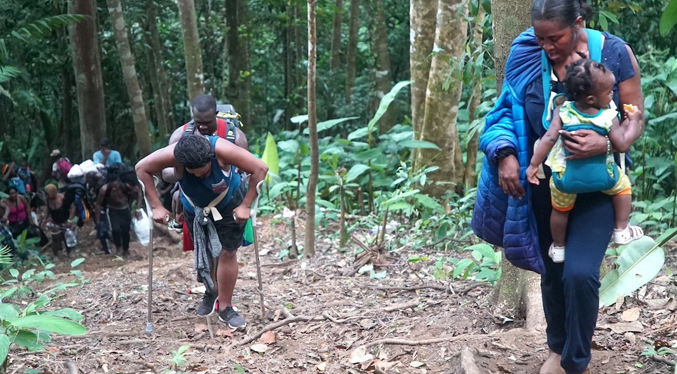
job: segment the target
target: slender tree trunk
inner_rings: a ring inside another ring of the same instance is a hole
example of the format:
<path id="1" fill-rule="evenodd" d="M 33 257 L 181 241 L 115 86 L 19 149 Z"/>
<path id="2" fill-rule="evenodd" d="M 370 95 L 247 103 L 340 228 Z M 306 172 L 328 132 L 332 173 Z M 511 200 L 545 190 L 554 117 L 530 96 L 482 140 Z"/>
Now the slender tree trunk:
<path id="1" fill-rule="evenodd" d="M 431 59 L 430 55 L 432 52 L 435 36 L 437 5 L 437 0 L 411 0 L 410 7 L 410 59 L 411 81 L 412 119 L 414 132 L 419 140 L 423 121 L 427 85 L 430 72 Z"/>
<path id="2" fill-rule="evenodd" d="M 194 0 L 177 0 L 183 37 L 187 79 L 189 98 L 190 101 L 196 96 L 204 93 L 204 88 L 203 79 L 204 79 L 200 45 L 195 8 Z"/>
<path id="3" fill-rule="evenodd" d="M 334 14 L 333 23 L 333 28 L 331 49 L 330 70 L 335 70 L 339 68 L 340 62 L 341 36 L 342 21 L 343 9 L 343 0 L 336 0 L 336 10 Z"/>
<path id="4" fill-rule="evenodd" d="M 284 120 L 284 128 L 288 130 L 292 129 L 293 125 L 290 121 L 295 108 L 293 96 L 295 85 L 294 70 L 295 70 L 293 38 L 294 34 L 293 26 L 294 14 L 290 1 L 285 4 L 287 18 L 283 35 L 284 37 L 284 55 L 285 59 L 284 70 L 285 109 Z"/>
<path id="5" fill-rule="evenodd" d="M 239 66 L 241 78 L 241 82 L 239 91 L 238 104 L 239 106 L 238 111 L 244 124 L 251 124 L 251 87 L 252 83 L 250 51 L 250 37 L 251 33 L 248 28 L 249 27 L 248 16 L 248 2 L 243 0 L 238 1 L 238 30 L 243 30 L 240 40 L 240 45 Z M 252 125 L 247 127 L 248 130 L 253 129 Z"/>
<path id="6" fill-rule="evenodd" d="M 69 29 L 77 92 L 77 97 L 80 126 L 81 150 L 82 159 L 88 159 L 99 146 L 100 140 L 106 136 L 106 123 L 102 73 L 100 55 L 96 27 L 96 0 L 70 0 L 69 7 L 69 14 L 83 14 L 85 19 L 72 25 Z"/>
<path id="7" fill-rule="evenodd" d="M 315 0 L 308 0 L 308 75 L 307 79 L 308 111 L 308 122 L 311 164 L 307 187 L 306 198 L 306 219 L 305 242 L 304 253 L 306 257 L 312 257 L 315 253 L 315 213 L 316 190 L 319 173 L 319 150 L 317 126 L 316 103 L 316 61 L 317 57 L 316 42 L 316 4 Z"/>
<path id="8" fill-rule="evenodd" d="M 499 93 L 505 75 L 504 71 L 511 43 L 522 31 L 530 27 L 530 16 L 531 0 L 492 0 L 492 7 L 495 70 L 497 77 L 497 84 Z M 504 310 L 511 310 L 517 315 L 522 304 L 532 305 L 534 302 L 524 301 L 526 295 L 535 295 L 540 301 L 540 292 L 535 292 L 529 288 L 539 288 L 539 282 L 533 279 L 537 279 L 537 275 L 514 267 L 504 258 L 501 265 L 503 270 L 502 275 L 493 292 L 494 305 Z M 529 309 L 534 312 L 542 312 L 542 303 L 540 308 L 534 306 Z M 526 319 L 534 320 L 533 316 Z"/>
<path id="9" fill-rule="evenodd" d="M 466 191 L 476 186 L 476 169 L 479 134 L 477 130 L 469 140 L 466 148 L 467 152 L 464 176 L 464 183 Z M 482 79 L 474 81 L 472 96 L 469 106 L 469 123 L 473 123 L 477 117 L 477 109 L 481 103 L 482 95 Z M 478 13 L 475 17 L 475 24 L 473 36 L 473 48 L 480 48 L 483 41 L 483 25 L 485 17 L 485 12 L 483 7 L 479 5 Z"/>
<path id="10" fill-rule="evenodd" d="M 458 115 L 458 107 L 462 91 L 462 82 L 458 79 L 452 79 L 447 89 L 444 85 L 453 67 L 454 60 L 460 59 L 464 51 L 467 26 L 465 19 L 457 15 L 464 13 L 462 8 L 465 3 L 461 0 L 439 0 L 437 15 L 437 24 L 435 36 L 435 45 L 439 50 L 432 59 L 426 97 L 424 118 L 421 130 L 421 139 L 429 141 L 438 145 L 441 151 L 426 149 L 420 150 L 416 167 L 420 169 L 429 166 L 440 166 L 439 170 L 429 175 L 430 179 L 437 182 L 426 186 L 426 191 L 433 196 L 442 196 L 447 189 L 455 190 L 462 187 L 464 167 L 461 157 L 461 151 L 456 120 Z M 438 182 L 452 182 L 455 186 L 444 185 Z"/>
<path id="11" fill-rule="evenodd" d="M 171 105 L 162 58 L 162 50 L 157 23 L 157 14 L 154 0 L 146 0 L 147 31 L 144 35 L 144 39 L 150 48 L 147 49 L 151 79 L 154 97 L 159 132 L 163 140 L 165 140 L 165 135 L 169 134 L 173 129 Z"/>
<path id="12" fill-rule="evenodd" d="M 347 50 L 346 73 L 346 103 L 350 104 L 353 90 L 356 73 L 357 48 L 358 38 L 359 20 L 360 0 L 350 0 L 349 36 Z"/>
<path id="13" fill-rule="evenodd" d="M 247 27 L 245 22 L 247 13 L 247 9 L 244 1 L 236 0 L 226 0 L 226 21 L 228 28 L 227 36 L 228 44 L 228 62 L 229 68 L 228 95 L 228 99 L 240 114 L 242 122 L 247 125 L 250 119 L 250 94 L 251 78 L 249 68 L 249 57 L 247 32 L 241 31 Z"/>
<path id="14" fill-rule="evenodd" d="M 139 148 L 140 158 L 144 157 L 152 152 L 149 129 L 144 104 L 143 96 L 136 73 L 134 57 L 131 50 L 120 0 L 107 0 L 108 7 L 110 12 L 114 35 L 122 68 L 123 77 L 131 105 L 131 111 L 133 119 L 136 138 L 136 142 Z"/>
<path id="15" fill-rule="evenodd" d="M 64 67 L 62 71 L 63 92 L 61 121 L 60 132 L 64 139 L 64 151 L 66 155 L 72 155 L 74 151 L 72 138 L 73 106 L 72 88 L 74 83 L 73 81 L 72 72 Z M 44 133 L 50 149 L 56 145 L 51 140 L 53 136 L 58 137 L 58 134 L 52 134 Z"/>
<path id="16" fill-rule="evenodd" d="M 374 0 L 375 9 L 372 10 L 375 15 L 374 23 L 376 27 L 375 32 L 376 73 L 375 73 L 377 93 L 377 97 L 379 101 L 392 89 L 392 75 L 389 50 L 388 45 L 388 35 L 386 23 L 384 4 L 384 0 Z M 383 134 L 387 133 L 395 124 L 395 106 L 391 105 L 383 116 L 379 121 L 379 132 Z"/>

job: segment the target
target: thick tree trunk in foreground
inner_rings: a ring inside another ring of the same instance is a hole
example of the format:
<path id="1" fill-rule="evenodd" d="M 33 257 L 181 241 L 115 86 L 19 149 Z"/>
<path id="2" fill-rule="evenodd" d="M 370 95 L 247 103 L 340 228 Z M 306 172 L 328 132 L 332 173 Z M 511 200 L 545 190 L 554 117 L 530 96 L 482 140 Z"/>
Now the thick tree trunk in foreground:
<path id="1" fill-rule="evenodd" d="M 463 7 L 465 3 L 461 0 L 440 0 L 438 4 L 435 44 L 440 51 L 433 56 L 428 80 L 427 93 L 425 100 L 425 111 L 420 138 L 437 144 L 441 151 L 427 149 L 423 149 L 418 152 L 417 170 L 432 166 L 439 166 L 439 170 L 429 175 L 430 180 L 437 182 L 426 186 L 426 192 L 437 197 L 443 196 L 446 190 L 455 190 L 462 186 L 464 167 L 461 156 L 461 151 L 456 120 L 458 115 L 458 109 L 462 88 L 462 82 L 458 79 L 452 79 L 448 88 L 443 87 L 450 73 L 454 58 L 459 59 L 464 51 L 467 26 L 465 19 L 457 15 L 463 13 Z M 440 184 L 452 182 L 456 185 Z"/>
<path id="2" fill-rule="evenodd" d="M 430 55 L 432 52 L 435 36 L 437 5 L 437 0 L 411 0 L 410 5 L 410 55 L 411 89 L 411 104 L 413 128 L 416 138 L 420 140 L 420 134 L 423 122 L 426 93 L 431 62 Z"/>
<path id="3" fill-rule="evenodd" d="M 494 305 L 503 310 L 507 310 L 517 314 L 521 311 L 520 305 L 527 305 L 527 330 L 541 329 L 535 326 L 542 325 L 544 320 L 540 290 L 540 283 L 537 275 L 514 267 L 504 258 L 501 265 L 503 270 L 502 276 L 495 288 L 493 295 Z M 495 69 L 497 76 L 497 85 L 500 89 L 504 76 L 505 65 L 509 52 L 510 45 L 513 39 L 530 26 L 530 14 L 531 0 L 493 0 L 492 5 L 494 48 Z"/>
<path id="4" fill-rule="evenodd" d="M 183 37 L 187 79 L 189 98 L 190 101 L 196 96 L 204 93 L 203 74 L 203 69 L 200 44 L 196 17 L 194 0 L 177 0 Z"/>
<path id="5" fill-rule="evenodd" d="M 152 152 L 149 129 L 144 104 L 143 96 L 136 73 L 134 58 L 131 51 L 124 18 L 119 0 L 107 0 L 107 2 L 112 21 L 113 29 L 123 74 L 123 77 L 131 105 L 131 111 L 133 119 L 136 138 L 136 143 L 139 148 L 140 158 L 144 157 Z"/>
<path id="6" fill-rule="evenodd" d="M 249 53 L 247 32 L 242 32 L 242 29 L 247 27 L 246 20 L 247 10 L 245 2 L 240 0 L 226 0 L 226 23 L 228 27 L 227 37 L 228 63 L 229 68 L 227 97 L 230 103 L 234 105 L 235 109 L 240 113 L 242 122 L 245 126 L 249 124 L 250 116 L 250 94 L 251 78 L 249 70 Z"/>
<path id="7" fill-rule="evenodd" d="M 336 70 L 340 65 L 341 34 L 342 23 L 343 9 L 343 0 L 336 0 L 336 10 L 334 14 L 333 22 L 332 41 L 331 47 L 330 70 Z"/>
<path id="8" fill-rule="evenodd" d="M 384 0 L 374 0 L 375 9 L 371 9 L 375 12 L 374 20 L 376 25 L 375 34 L 376 71 L 375 73 L 377 93 L 377 97 L 379 101 L 392 89 L 392 75 L 388 45 L 388 39 L 386 22 L 385 17 Z M 379 130 L 380 134 L 386 134 L 395 124 L 395 106 L 391 105 L 383 116 L 379 121 Z"/>
<path id="9" fill-rule="evenodd" d="M 99 149 L 100 140 L 106 136 L 106 126 L 104 96 L 100 55 L 96 27 L 96 0 L 71 0 L 69 4 L 69 14 L 83 14 L 85 19 L 72 25 L 69 29 L 77 92 L 77 98 L 80 123 L 81 153 L 82 159 L 88 159 L 92 157 L 93 152 Z"/>
<path id="10" fill-rule="evenodd" d="M 360 0 L 350 0 L 350 7 L 349 34 L 347 49 L 346 74 L 346 81 L 345 85 L 346 93 L 346 103 L 350 103 L 355 81 L 356 71 L 357 50 L 359 21 L 359 14 Z"/>
<path id="11" fill-rule="evenodd" d="M 310 153 L 311 164 L 306 193 L 306 222 L 304 256 L 311 257 L 315 254 L 315 213 L 316 190 L 319 173 L 319 150 L 317 126 L 316 85 L 316 66 L 317 52 L 316 48 L 317 44 L 316 35 L 316 4 L 315 0 L 308 0 L 308 71 L 307 84 L 308 106 L 308 121 Z"/>

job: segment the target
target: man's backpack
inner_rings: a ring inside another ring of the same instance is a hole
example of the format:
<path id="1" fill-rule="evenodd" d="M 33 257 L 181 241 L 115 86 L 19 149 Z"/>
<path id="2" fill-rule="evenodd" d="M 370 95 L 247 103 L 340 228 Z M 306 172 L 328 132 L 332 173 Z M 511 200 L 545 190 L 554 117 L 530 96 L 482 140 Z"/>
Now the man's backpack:
<path id="1" fill-rule="evenodd" d="M 234 143 L 237 135 L 236 128 L 241 128 L 243 125 L 240 120 L 240 116 L 232 105 L 228 104 L 219 104 L 217 107 L 216 121 L 217 119 L 217 136 Z M 195 128 L 194 121 L 192 119 L 190 122 L 184 125 L 184 135 L 194 134 Z"/>
<path id="2" fill-rule="evenodd" d="M 58 170 L 62 178 L 66 178 L 73 165 L 70 162 L 67 158 L 63 157 L 56 161 L 58 169 Z"/>
<path id="3" fill-rule="evenodd" d="M 135 169 L 128 165 L 123 163 L 122 163 L 107 167 L 107 177 L 104 186 L 116 179 L 120 181 L 120 187 L 122 191 L 128 198 L 131 202 L 136 196 L 133 195 L 133 188 L 140 185 Z M 102 206 L 107 206 L 107 202 L 110 195 L 110 188 L 107 188 Z M 117 175 L 117 178 L 109 177 L 113 175 Z"/>

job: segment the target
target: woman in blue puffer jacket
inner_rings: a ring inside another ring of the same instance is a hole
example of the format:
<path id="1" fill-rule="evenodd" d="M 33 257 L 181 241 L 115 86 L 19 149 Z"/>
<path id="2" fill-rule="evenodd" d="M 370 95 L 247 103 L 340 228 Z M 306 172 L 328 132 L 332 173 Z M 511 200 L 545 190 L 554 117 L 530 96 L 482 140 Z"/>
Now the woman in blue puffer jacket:
<path id="1" fill-rule="evenodd" d="M 547 327 L 546 331 L 550 355 L 541 369 L 540 374 L 585 374 L 591 358 L 591 342 L 596 323 L 599 300 L 599 269 L 614 227 L 614 214 L 610 198 L 602 193 L 580 194 L 570 216 L 567 237 L 567 257 L 565 263 L 553 263 L 546 253 L 552 241 L 549 223 L 551 208 L 548 182 L 536 186 L 527 184 L 525 175 L 536 141 L 546 132 L 554 106 L 552 102 L 555 95 L 565 91 L 561 81 L 565 75 L 566 66 L 583 57 L 594 59 L 601 62 L 615 74 L 616 82 L 613 91 L 613 101 L 617 107 L 627 104 L 636 105 L 643 114 L 644 105 L 638 64 L 630 47 L 622 40 L 610 34 L 586 29 L 582 25 L 592 9 L 582 0 L 534 0 L 531 14 L 533 26 L 514 40 L 506 66 L 505 78 L 499 99 L 487 117 L 485 130 L 479 145 L 486 156 L 482 169 L 472 226 L 479 238 L 504 248 L 506 257 L 516 266 L 542 274 L 541 284 Z M 565 141 L 565 146 L 577 159 L 607 153 L 607 139 L 591 130 L 566 133 L 573 141 Z M 540 179 L 550 179 L 550 169 L 544 165 Z"/>

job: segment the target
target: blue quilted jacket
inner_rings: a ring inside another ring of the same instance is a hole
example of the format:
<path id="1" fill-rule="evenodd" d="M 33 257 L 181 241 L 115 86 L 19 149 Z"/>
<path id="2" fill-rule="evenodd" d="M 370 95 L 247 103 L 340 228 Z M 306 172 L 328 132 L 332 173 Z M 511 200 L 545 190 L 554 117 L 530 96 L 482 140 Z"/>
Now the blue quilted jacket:
<path id="1" fill-rule="evenodd" d="M 535 219 L 531 211 L 531 193 L 529 184 L 526 179 L 526 169 L 529 164 L 529 130 L 525 118 L 526 114 L 523 105 L 526 87 L 541 74 L 541 49 L 538 45 L 531 27 L 514 40 L 506 65 L 506 73 L 501 92 L 496 104 L 487 116 L 484 132 L 480 139 L 480 148 L 486 155 L 482 168 L 472 223 L 472 228 L 477 236 L 490 243 L 504 248 L 506 258 L 517 267 L 543 274 L 545 269 L 538 242 L 538 236 Z M 527 194 L 521 199 L 509 198 L 498 185 L 497 152 L 507 147 L 516 149 L 520 168 L 520 182 Z"/>

